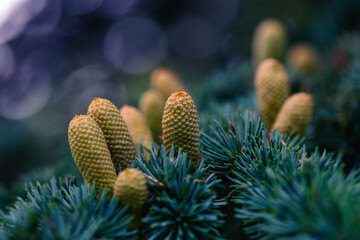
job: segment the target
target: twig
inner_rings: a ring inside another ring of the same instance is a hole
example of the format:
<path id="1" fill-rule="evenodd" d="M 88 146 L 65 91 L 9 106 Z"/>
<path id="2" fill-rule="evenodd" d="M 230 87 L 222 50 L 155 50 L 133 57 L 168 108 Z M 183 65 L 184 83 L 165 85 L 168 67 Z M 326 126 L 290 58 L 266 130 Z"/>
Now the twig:
<path id="1" fill-rule="evenodd" d="M 229 121 L 229 125 L 230 129 L 234 135 L 236 134 L 235 131 L 234 126 L 232 122 L 233 121 Z"/>
<path id="2" fill-rule="evenodd" d="M 164 186 L 164 184 L 158 180 L 155 179 L 149 175 L 145 173 L 142 173 L 145 175 L 154 182 L 161 186 Z"/>

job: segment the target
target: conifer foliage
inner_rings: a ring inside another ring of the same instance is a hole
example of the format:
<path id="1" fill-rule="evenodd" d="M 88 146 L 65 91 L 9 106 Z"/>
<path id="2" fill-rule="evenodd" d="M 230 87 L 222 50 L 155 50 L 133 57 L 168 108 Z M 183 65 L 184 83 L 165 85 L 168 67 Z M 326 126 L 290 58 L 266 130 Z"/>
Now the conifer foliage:
<path id="1" fill-rule="evenodd" d="M 231 198 L 237 205 L 235 210 L 237 218 L 241 219 L 245 226 L 246 235 L 250 238 L 261 239 L 350 239 L 360 234 L 359 219 L 360 209 L 357 203 L 360 196 L 359 170 L 353 170 L 348 175 L 344 175 L 339 156 L 335 158 L 331 155 L 317 151 L 311 154 L 307 153 L 304 146 L 299 145 L 299 140 L 291 137 L 284 141 L 275 130 L 269 140 L 265 134 L 261 122 L 254 122 L 245 118 L 238 124 L 232 123 L 228 126 L 218 126 L 213 129 L 215 138 L 203 134 L 202 138 L 203 150 L 209 164 L 214 167 L 209 170 L 214 171 L 226 169 L 231 183 L 232 193 Z"/>
<path id="2" fill-rule="evenodd" d="M 216 194 L 212 187 L 219 182 L 215 178 L 215 174 L 207 174 L 204 162 L 201 162 L 199 166 L 195 168 L 188 160 L 186 155 L 180 151 L 176 155 L 173 146 L 168 155 L 163 146 L 157 155 L 153 150 L 148 163 L 143 156 L 137 159 L 137 164 L 147 177 L 153 196 L 149 201 L 150 205 L 149 213 L 145 219 L 146 225 L 147 239 L 220 239 L 219 228 L 223 223 L 221 219 L 221 213 L 218 208 L 223 202 L 217 200 Z"/>
<path id="3" fill-rule="evenodd" d="M 0 229 L 0 239 L 7 239 L 100 239 L 131 238 L 137 232 L 127 230 L 127 227 L 130 223 L 131 217 L 127 215 L 125 207 L 120 207 L 115 198 L 107 201 L 107 191 L 102 190 L 97 194 L 94 186 L 90 186 L 86 184 L 77 184 L 72 177 L 63 179 L 57 179 L 53 178 L 49 183 L 42 185 L 38 183 L 29 185 L 27 189 L 28 193 L 26 199 L 19 198 L 14 205 L 7 213 L 1 212 L 2 225 Z"/>

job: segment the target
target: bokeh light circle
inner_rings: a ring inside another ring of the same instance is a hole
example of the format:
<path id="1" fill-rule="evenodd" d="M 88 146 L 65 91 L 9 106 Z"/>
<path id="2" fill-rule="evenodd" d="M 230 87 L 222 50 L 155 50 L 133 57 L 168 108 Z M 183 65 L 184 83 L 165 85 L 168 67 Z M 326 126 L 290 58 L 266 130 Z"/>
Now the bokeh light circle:
<path id="1" fill-rule="evenodd" d="M 176 23 L 169 29 L 168 33 L 168 37 L 169 45 L 174 52 L 181 56 L 189 58 L 202 58 L 207 57 L 213 54 L 218 50 L 221 39 L 221 34 L 220 30 L 210 23 L 204 19 L 199 18 L 195 17 L 185 17 Z"/>
<path id="2" fill-rule="evenodd" d="M 6 81 L 13 75 L 15 67 L 15 60 L 13 50 L 6 44 L 2 44 L 4 45 L 0 45 L 0 82 L 2 82 Z"/>
<path id="3" fill-rule="evenodd" d="M 100 11 L 103 15 L 108 16 L 115 16 L 123 14 L 129 11 L 137 2 L 137 0 L 104 0 L 103 3 L 100 8 Z"/>
<path id="4" fill-rule="evenodd" d="M 0 44 L 4 43 L 18 36 L 24 29 L 26 25 L 29 21 L 40 13 L 46 6 L 47 0 L 17 0 L 12 4 L 8 4 L 9 7 L 0 12 Z"/>
<path id="5" fill-rule="evenodd" d="M 100 64 L 97 65 L 87 65 L 75 70 L 66 79 L 62 87 L 60 99 L 64 99 L 65 98 L 72 103 L 69 107 L 70 113 L 71 116 L 82 113 L 86 113 L 88 105 L 96 97 L 100 97 L 110 99 L 118 106 L 121 106 L 126 100 L 126 91 L 123 82 L 118 79 L 115 81 L 111 81 L 111 77 L 116 70 Z"/>
<path id="6" fill-rule="evenodd" d="M 136 74 L 145 72 L 156 66 L 165 58 L 167 51 L 167 44 L 164 33 L 158 25 L 148 18 L 142 17 L 129 17 L 115 23 L 108 32 L 105 38 L 103 46 L 105 54 L 109 61 L 119 69 L 127 73 L 131 73 Z"/>
<path id="7" fill-rule="evenodd" d="M 239 5 L 238 0 L 226 0 L 226 2 L 217 0 L 192 0 L 191 6 L 196 9 L 200 16 L 204 17 L 210 22 L 218 27 L 223 28 L 230 24 L 235 18 L 237 14 Z"/>
<path id="8" fill-rule="evenodd" d="M 29 59 L 26 59 L 17 70 L 17 72 L 12 79 L 4 83 L 1 83 L 0 94 L 0 115 L 6 118 L 13 119 L 20 119 L 28 117 L 36 113 L 42 109 L 46 103 L 51 93 L 51 83 L 49 73 L 45 68 Z"/>
<path id="9" fill-rule="evenodd" d="M 54 29 L 56 28 L 61 18 L 63 5 L 62 7 L 62 5 L 63 1 L 55 0 L 47 0 L 46 6 L 44 7 L 42 11 L 33 18 L 27 25 L 26 29 L 31 28 L 37 27 L 44 26 L 44 25 L 50 28 L 50 27 Z"/>
<path id="10" fill-rule="evenodd" d="M 99 8 L 103 1 L 104 0 L 63 0 L 64 4 L 64 10 L 66 14 L 71 15 L 77 15 L 86 14 L 91 12 Z"/>

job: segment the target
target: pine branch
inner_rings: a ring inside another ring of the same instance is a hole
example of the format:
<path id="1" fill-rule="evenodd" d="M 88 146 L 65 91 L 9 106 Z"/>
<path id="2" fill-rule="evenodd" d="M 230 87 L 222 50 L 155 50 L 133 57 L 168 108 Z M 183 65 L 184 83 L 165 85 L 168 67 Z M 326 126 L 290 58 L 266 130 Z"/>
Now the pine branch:
<path id="1" fill-rule="evenodd" d="M 350 32 L 345 34 L 338 39 L 337 44 L 337 50 L 341 51 L 340 53 L 344 54 L 343 58 L 346 58 L 343 60 L 351 60 L 355 59 L 360 58 L 360 31 L 353 31 L 355 32 Z"/>
<path id="2" fill-rule="evenodd" d="M 150 159 L 148 163 L 143 156 L 137 159 L 137 163 L 139 167 L 144 173 L 148 180 L 153 196 L 150 200 L 151 207 L 147 216 L 144 220 L 147 226 L 145 227 L 148 239 L 220 239 L 218 230 L 223 222 L 220 218 L 222 216 L 218 208 L 219 205 L 224 203 L 216 199 L 216 194 L 212 189 L 219 181 L 215 179 L 214 174 L 206 175 L 205 172 L 204 162 L 201 162 L 199 167 L 195 168 L 187 158 L 186 154 L 182 154 L 180 149 L 178 156 L 174 156 L 174 149 L 172 148 L 168 156 L 163 145 L 157 155 L 153 149 L 150 154 Z"/>
<path id="3" fill-rule="evenodd" d="M 266 170 L 267 181 L 253 183 L 250 179 L 246 182 L 247 188 L 238 188 L 241 192 L 235 201 L 242 207 L 237 210 L 237 217 L 243 220 L 247 225 L 246 231 L 252 237 L 263 239 L 275 238 L 280 239 L 351 239 L 355 236 L 359 236 L 360 231 L 359 224 L 360 209 L 358 205 L 360 194 L 359 171 L 355 170 L 347 176 L 343 174 L 342 169 L 339 165 L 340 159 L 334 159 L 328 155 L 315 153 L 307 160 L 303 160 L 299 166 L 291 170 L 283 171 L 279 169 L 270 168 Z M 284 158 L 281 162 L 286 166 L 289 159 Z"/>
<path id="4" fill-rule="evenodd" d="M 200 141 L 201 147 L 201 151 L 204 153 L 206 161 L 211 167 L 210 171 L 227 175 L 230 173 L 235 161 L 243 153 L 245 143 L 255 140 L 258 144 L 266 139 L 266 135 L 263 130 L 263 126 L 260 120 L 249 114 L 244 114 L 249 116 L 242 118 L 238 122 L 229 120 L 227 124 L 221 124 L 215 120 L 214 126 L 211 129 L 211 134 L 209 135 L 202 132 Z"/>
<path id="5" fill-rule="evenodd" d="M 274 130 L 272 137 L 268 139 L 262 127 L 261 122 L 255 124 L 249 119 L 245 118 L 240 126 L 231 122 L 226 126 L 217 125 L 213 130 L 214 139 L 204 134 L 204 145 L 203 152 L 209 163 L 213 164 L 212 170 L 226 169 L 228 178 L 232 181 L 232 191 L 230 196 L 237 205 L 236 217 L 242 220 L 245 225 L 245 231 L 250 238 L 269 239 L 329 239 L 350 238 L 357 235 L 360 229 L 358 225 L 359 207 L 355 204 L 359 198 L 360 175 L 358 170 L 354 171 L 347 177 L 343 175 L 340 157 L 334 158 L 325 152 L 321 154 L 317 151 L 310 155 L 309 159 L 304 147 L 299 146 L 299 139 L 289 137 L 285 142 Z"/>
<path id="6" fill-rule="evenodd" d="M 3 223 L 0 230 L 0 235 L 6 239 L 85 239 L 104 238 L 108 239 L 121 238 L 132 238 L 136 232 L 127 230 L 126 228 L 132 219 L 126 214 L 126 208 L 120 208 L 115 198 L 108 201 L 106 191 L 101 190 L 97 196 L 95 190 L 95 186 L 90 187 L 86 184 L 77 185 L 73 178 L 57 179 L 53 178 L 49 183 L 42 185 L 38 182 L 36 185 L 30 184 L 28 187 L 28 193 L 26 199 L 19 198 L 12 209 L 10 207 L 7 213 L 1 211 L 1 219 L 3 219 Z"/>

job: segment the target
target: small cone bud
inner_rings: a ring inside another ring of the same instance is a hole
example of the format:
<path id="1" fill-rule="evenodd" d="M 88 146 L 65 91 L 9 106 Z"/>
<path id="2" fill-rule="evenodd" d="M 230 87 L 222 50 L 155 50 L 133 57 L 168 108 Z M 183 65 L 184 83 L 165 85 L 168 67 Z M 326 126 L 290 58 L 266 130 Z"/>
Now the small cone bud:
<path id="1" fill-rule="evenodd" d="M 280 61 L 283 57 L 287 42 L 287 34 L 286 30 L 284 26 L 280 21 L 273 19 L 266 19 L 259 24 L 254 34 L 252 45 L 252 55 L 254 64 L 256 65 L 266 58 L 274 58 Z"/>
<path id="2" fill-rule="evenodd" d="M 198 115 L 195 104 L 191 96 L 186 93 L 182 91 L 174 93 L 170 96 L 166 102 L 163 117 L 162 123 L 163 133 L 163 139 L 165 148 L 167 152 L 169 152 L 173 144 L 175 148 L 175 153 L 177 153 L 179 146 L 183 152 L 186 152 L 188 157 L 195 165 L 199 157 L 198 153 L 199 147 L 199 130 Z"/>
<path id="3" fill-rule="evenodd" d="M 292 132 L 301 136 L 303 136 L 305 132 L 307 126 L 310 122 L 312 118 L 313 108 L 312 94 L 301 93 L 297 93 L 288 98 L 282 107 L 272 127 L 272 130 L 277 129 L 280 134 L 289 134 Z"/>
<path id="4" fill-rule="evenodd" d="M 100 127 L 105 137 L 107 145 L 110 151 L 112 161 L 117 171 L 119 170 L 119 163 L 122 169 L 126 168 L 130 164 L 134 161 L 137 155 L 135 146 L 128 129 L 121 115 L 119 110 L 108 100 L 99 98 L 95 98 L 91 103 L 88 108 L 88 115 L 94 118 Z"/>
<path id="5" fill-rule="evenodd" d="M 115 169 L 111 159 L 110 153 L 107 146 L 105 138 L 100 128 L 92 117 L 84 115 L 76 115 L 69 124 L 68 133 L 68 140 L 72 155 L 77 166 L 84 179 L 87 183 L 92 184 L 95 180 L 97 191 L 101 188 L 109 188 L 112 192 L 113 185 L 116 179 Z"/>
<path id="6" fill-rule="evenodd" d="M 150 84 L 152 88 L 157 90 L 162 93 L 166 100 L 172 93 L 185 90 L 185 87 L 181 79 L 173 72 L 171 70 L 164 67 L 158 67 L 152 71 L 150 79 Z"/>
<path id="7" fill-rule="evenodd" d="M 270 129 L 282 105 L 285 101 L 289 95 L 290 89 L 288 76 L 283 66 L 277 60 L 273 59 L 266 59 L 260 63 L 255 73 L 255 88 L 258 108 L 263 122 L 266 129 Z"/>
<path id="8" fill-rule="evenodd" d="M 150 129 L 143 115 L 139 110 L 134 107 L 128 106 L 129 105 L 125 105 L 120 109 L 121 116 L 122 116 L 124 121 L 128 128 L 131 136 L 138 148 L 140 148 L 142 143 L 144 145 L 143 146 L 147 148 L 151 148 L 152 146 L 152 137 Z M 149 156 L 149 152 L 145 151 L 144 151 L 144 154 L 147 160 Z"/>
<path id="9" fill-rule="evenodd" d="M 313 73 L 318 72 L 321 68 L 320 64 L 321 64 L 319 55 L 318 54 L 314 48 L 308 44 L 304 43 L 300 43 L 293 45 L 288 51 L 286 59 L 287 63 L 291 69 L 292 68 L 296 73 Z"/>
<path id="10" fill-rule="evenodd" d="M 115 181 L 114 188 L 114 195 L 120 203 L 129 207 L 129 212 L 134 218 L 129 227 L 133 229 L 139 227 L 141 224 L 141 219 L 144 214 L 144 206 L 147 201 L 148 195 L 149 194 L 147 186 L 147 182 L 145 178 L 138 169 L 126 169 L 120 173 Z"/>
<path id="11" fill-rule="evenodd" d="M 155 90 L 149 90 L 142 94 L 142 95 L 139 102 L 139 107 L 149 125 L 153 138 L 155 141 L 159 142 L 159 138 L 162 134 L 162 129 L 161 125 L 164 108 L 166 100 L 159 91 Z"/>

